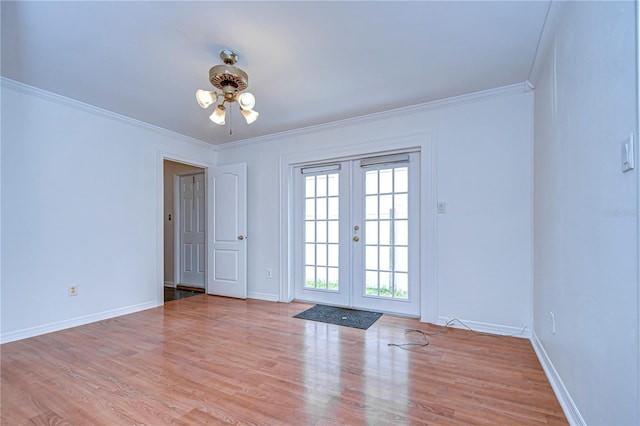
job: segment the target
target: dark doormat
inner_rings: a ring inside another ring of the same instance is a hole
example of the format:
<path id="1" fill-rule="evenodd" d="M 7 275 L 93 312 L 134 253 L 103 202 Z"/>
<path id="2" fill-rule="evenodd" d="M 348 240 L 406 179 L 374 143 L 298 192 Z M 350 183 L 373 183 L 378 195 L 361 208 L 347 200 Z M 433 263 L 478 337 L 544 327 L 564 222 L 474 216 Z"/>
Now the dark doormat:
<path id="1" fill-rule="evenodd" d="M 343 308 L 318 304 L 294 316 L 294 318 L 298 318 L 303 319 L 333 324 L 366 330 L 378 319 L 382 316 L 382 313 Z"/>

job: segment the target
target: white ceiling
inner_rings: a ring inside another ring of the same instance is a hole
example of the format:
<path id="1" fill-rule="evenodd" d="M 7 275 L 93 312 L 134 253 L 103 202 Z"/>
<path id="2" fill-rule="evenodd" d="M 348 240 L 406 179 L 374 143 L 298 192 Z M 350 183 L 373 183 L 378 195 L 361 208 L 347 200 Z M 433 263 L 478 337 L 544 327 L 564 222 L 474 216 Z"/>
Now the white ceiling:
<path id="1" fill-rule="evenodd" d="M 157 2 L 2 2 L 2 76 L 214 144 L 218 144 L 275 133 L 522 82 L 529 78 L 550 1 L 309 2 L 179 1 Z M 219 127 L 207 119 L 211 111 L 199 108 L 194 97 L 196 88 L 213 89 L 208 80 L 208 68 L 221 63 L 218 52 L 229 47 L 240 55 L 237 65 L 249 74 L 249 90 L 256 96 L 259 119 L 248 127 L 234 106 L 232 113 L 233 136 L 229 136 L 229 126 Z"/>

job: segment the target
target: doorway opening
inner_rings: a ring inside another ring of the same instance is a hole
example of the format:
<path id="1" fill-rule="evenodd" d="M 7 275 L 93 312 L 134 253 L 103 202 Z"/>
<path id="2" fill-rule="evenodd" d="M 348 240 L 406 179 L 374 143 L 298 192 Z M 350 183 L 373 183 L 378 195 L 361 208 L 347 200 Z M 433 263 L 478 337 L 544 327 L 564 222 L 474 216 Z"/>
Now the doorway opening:
<path id="1" fill-rule="evenodd" d="M 163 219 L 164 225 L 164 298 L 165 302 L 195 295 L 205 292 L 206 258 L 206 219 L 205 214 L 206 206 L 205 169 L 200 167 L 165 159 L 163 163 L 164 193 Z"/>

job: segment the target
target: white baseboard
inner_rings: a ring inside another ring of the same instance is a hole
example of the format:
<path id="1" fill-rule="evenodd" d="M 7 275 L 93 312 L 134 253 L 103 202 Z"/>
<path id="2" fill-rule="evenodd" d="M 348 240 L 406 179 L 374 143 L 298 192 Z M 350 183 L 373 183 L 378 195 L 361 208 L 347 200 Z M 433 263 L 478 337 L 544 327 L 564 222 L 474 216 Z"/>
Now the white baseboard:
<path id="1" fill-rule="evenodd" d="M 507 326 L 498 324 L 486 323 L 456 318 L 457 320 L 450 324 L 448 327 L 464 329 L 468 329 L 461 323 L 463 323 L 474 331 L 499 335 L 510 336 L 529 339 L 531 338 L 531 330 L 527 327 L 519 327 Z M 454 319 L 454 317 L 439 316 L 437 322 L 438 325 L 445 325 L 450 320 Z"/>
<path id="2" fill-rule="evenodd" d="M 577 426 L 582 426 L 586 424 L 573 400 L 556 370 L 551 360 L 548 356 L 541 343 L 534 332 L 531 337 L 530 341 L 557 398 L 570 425 Z"/>
<path id="3" fill-rule="evenodd" d="M 83 325 L 107 319 L 140 311 L 157 307 L 157 303 L 153 301 L 97 313 L 52 323 L 10 332 L 0 335 L 0 343 L 2 344 L 24 339 Z"/>
<path id="4" fill-rule="evenodd" d="M 176 286 L 174 282 L 170 281 L 164 281 L 164 286 L 167 287 L 176 288 Z"/>
<path id="5" fill-rule="evenodd" d="M 248 298 L 268 301 L 277 302 L 279 301 L 279 297 L 278 295 L 263 293 L 249 292 L 247 296 Z"/>

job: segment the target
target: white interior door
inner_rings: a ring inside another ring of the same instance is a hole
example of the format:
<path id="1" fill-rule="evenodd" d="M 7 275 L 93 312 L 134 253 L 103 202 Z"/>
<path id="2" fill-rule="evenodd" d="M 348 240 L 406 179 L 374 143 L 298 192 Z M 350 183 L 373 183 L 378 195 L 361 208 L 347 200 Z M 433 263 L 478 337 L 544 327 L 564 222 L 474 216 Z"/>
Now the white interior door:
<path id="1" fill-rule="evenodd" d="M 419 247 L 419 153 L 408 153 L 337 162 L 332 164 L 302 166 L 295 169 L 294 190 L 294 221 L 295 298 L 299 300 L 416 316 L 419 315 L 420 292 Z"/>
<path id="2" fill-rule="evenodd" d="M 205 280 L 205 188 L 204 173 L 180 176 L 179 180 L 180 184 L 180 273 L 179 284 L 194 287 L 204 288 Z"/>
<path id="3" fill-rule="evenodd" d="M 247 246 L 246 223 L 247 189 L 246 164 L 242 163 L 215 167 L 209 170 L 209 184 L 208 188 L 210 206 L 209 225 L 209 277 L 207 285 L 207 293 L 217 295 L 239 298 L 247 298 L 246 250 Z"/>

